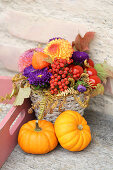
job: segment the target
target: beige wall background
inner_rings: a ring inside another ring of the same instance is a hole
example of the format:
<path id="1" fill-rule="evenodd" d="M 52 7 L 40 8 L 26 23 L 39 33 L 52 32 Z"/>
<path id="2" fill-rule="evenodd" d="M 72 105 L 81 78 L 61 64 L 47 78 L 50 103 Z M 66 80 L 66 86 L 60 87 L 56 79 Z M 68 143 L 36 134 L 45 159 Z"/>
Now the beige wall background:
<path id="1" fill-rule="evenodd" d="M 39 42 L 43 45 L 47 42 L 48 37 L 55 35 L 60 34 L 64 31 L 64 36 L 70 40 L 77 35 L 75 35 L 78 30 L 83 36 L 85 32 L 89 30 L 92 31 L 92 30 L 96 32 L 95 38 L 90 47 L 90 57 L 96 62 L 94 63 L 101 62 L 105 60 L 111 65 L 113 66 L 113 0 L 51 0 L 6 0 L 0 0 L 0 75 L 14 75 L 14 73 L 10 70 L 17 71 L 17 64 L 18 58 L 21 53 L 27 49 L 36 47 Z M 91 100 L 89 109 L 100 111 L 103 113 L 113 114 L 113 80 L 110 80 L 107 86 L 107 91 L 104 96 L 99 96 Z"/>

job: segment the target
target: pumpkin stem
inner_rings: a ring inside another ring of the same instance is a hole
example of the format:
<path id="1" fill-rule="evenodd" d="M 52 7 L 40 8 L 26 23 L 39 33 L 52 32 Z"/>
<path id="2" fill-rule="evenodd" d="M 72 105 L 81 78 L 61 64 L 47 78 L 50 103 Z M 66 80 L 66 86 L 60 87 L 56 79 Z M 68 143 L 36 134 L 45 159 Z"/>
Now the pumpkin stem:
<path id="1" fill-rule="evenodd" d="M 78 124 L 78 129 L 81 130 L 83 129 L 83 127 L 81 123 L 79 126 Z"/>
<path id="2" fill-rule="evenodd" d="M 35 131 L 40 131 L 43 130 L 39 127 L 38 123 L 38 120 L 36 120 L 36 124 Z"/>

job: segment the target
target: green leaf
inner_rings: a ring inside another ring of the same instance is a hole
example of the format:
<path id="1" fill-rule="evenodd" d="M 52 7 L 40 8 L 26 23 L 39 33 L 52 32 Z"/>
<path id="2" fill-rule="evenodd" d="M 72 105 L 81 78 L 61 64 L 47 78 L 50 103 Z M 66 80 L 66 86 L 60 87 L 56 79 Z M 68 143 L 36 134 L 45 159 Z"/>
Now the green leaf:
<path id="1" fill-rule="evenodd" d="M 31 88 L 30 87 L 26 87 L 24 88 L 20 88 L 18 94 L 14 103 L 14 106 L 22 105 L 24 101 L 25 98 L 29 98 L 31 92 Z"/>
<path id="2" fill-rule="evenodd" d="M 43 58 L 43 61 L 47 61 L 45 62 L 52 64 L 52 59 L 49 55 L 47 58 Z"/>
<path id="3" fill-rule="evenodd" d="M 91 98 L 92 97 L 99 95 L 103 95 L 104 91 L 104 86 L 103 85 L 99 83 L 98 85 L 97 83 L 96 89 L 93 90 L 91 94 Z"/>
<path id="4" fill-rule="evenodd" d="M 13 97 L 15 93 L 15 89 L 13 89 L 10 95 L 10 99 L 11 98 Z"/>
<path id="5" fill-rule="evenodd" d="M 109 65 L 108 65 L 106 61 L 103 62 L 105 63 L 100 64 L 96 64 L 95 67 L 96 71 L 97 69 L 97 74 L 98 76 L 103 82 L 104 83 L 106 84 L 106 81 L 108 80 L 106 80 L 108 77 L 113 78 L 113 67 Z"/>
<path id="6" fill-rule="evenodd" d="M 86 88 L 90 86 L 85 82 L 82 80 L 78 80 L 74 87 L 74 89 L 77 89 L 78 85 L 82 85 L 86 87 Z"/>
<path id="7" fill-rule="evenodd" d="M 34 86 L 34 90 L 38 90 L 40 88 L 39 84 L 38 86 Z"/>
<path id="8" fill-rule="evenodd" d="M 10 98 L 12 98 L 12 97 L 17 95 L 18 94 L 19 88 L 16 86 L 12 91 L 10 95 Z"/>

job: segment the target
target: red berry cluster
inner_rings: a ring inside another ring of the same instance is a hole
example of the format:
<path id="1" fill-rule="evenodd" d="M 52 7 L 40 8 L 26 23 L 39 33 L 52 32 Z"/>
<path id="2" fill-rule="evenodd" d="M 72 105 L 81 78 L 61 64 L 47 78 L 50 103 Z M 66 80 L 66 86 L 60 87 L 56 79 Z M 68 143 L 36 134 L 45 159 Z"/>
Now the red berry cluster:
<path id="1" fill-rule="evenodd" d="M 51 78 L 50 83 L 51 94 L 57 94 L 58 92 L 58 90 L 63 91 L 67 89 L 68 88 L 69 80 L 68 82 L 69 75 L 68 77 L 69 69 L 68 65 L 72 63 L 74 61 L 71 59 L 67 61 L 66 59 L 59 59 L 55 58 L 53 63 L 51 65 L 52 68 L 48 70 L 52 73 L 52 74 Z"/>

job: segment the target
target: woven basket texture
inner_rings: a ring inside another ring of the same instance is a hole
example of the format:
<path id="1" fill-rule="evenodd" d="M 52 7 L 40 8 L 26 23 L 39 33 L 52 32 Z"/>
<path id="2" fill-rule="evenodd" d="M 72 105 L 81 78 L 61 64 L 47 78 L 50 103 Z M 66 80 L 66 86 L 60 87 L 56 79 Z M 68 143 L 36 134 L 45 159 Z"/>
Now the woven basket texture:
<path id="1" fill-rule="evenodd" d="M 59 107 L 62 101 L 63 101 L 63 97 L 59 99 L 59 101 L 57 107 L 54 108 L 52 113 L 48 113 L 44 116 L 44 120 L 45 119 L 54 123 L 56 119 L 59 115 L 60 113 L 66 110 L 71 110 L 79 112 L 83 117 L 84 111 L 85 108 L 82 107 L 78 104 L 80 103 L 77 103 L 72 95 L 70 95 L 66 97 L 66 101 L 63 106 L 63 107 L 59 112 Z M 44 95 L 40 95 L 35 93 L 31 93 L 31 96 L 30 97 L 33 104 L 35 104 L 37 102 L 42 100 L 43 96 Z M 35 110 L 35 114 L 38 119 L 39 112 L 40 110 L 40 108 L 36 109 Z M 83 100 L 83 94 L 79 95 L 79 96 L 82 102 Z"/>

